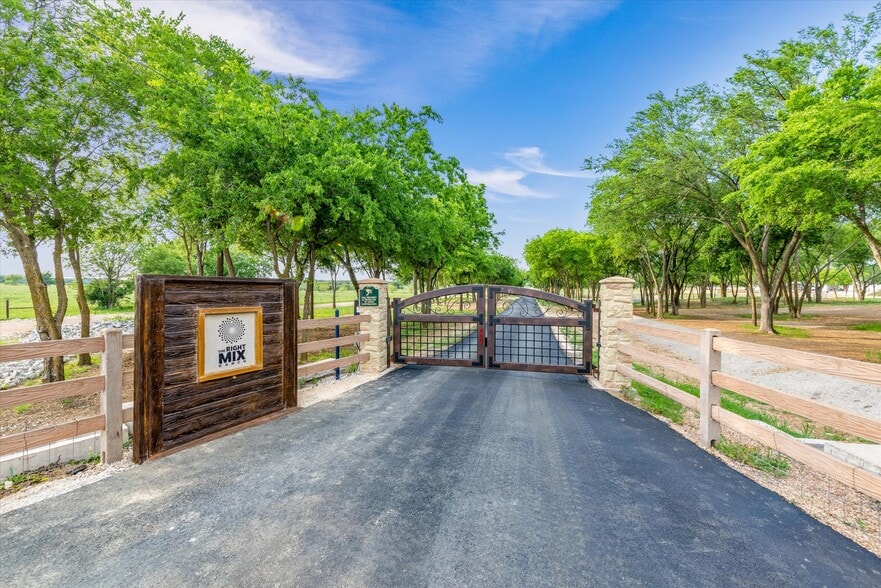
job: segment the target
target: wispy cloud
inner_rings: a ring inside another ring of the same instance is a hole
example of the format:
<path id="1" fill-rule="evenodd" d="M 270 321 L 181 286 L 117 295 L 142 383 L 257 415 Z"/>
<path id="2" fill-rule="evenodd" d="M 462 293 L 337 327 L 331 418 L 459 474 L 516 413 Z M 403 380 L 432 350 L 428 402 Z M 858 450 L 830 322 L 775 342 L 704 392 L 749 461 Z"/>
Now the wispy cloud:
<path id="1" fill-rule="evenodd" d="M 583 178 L 587 178 L 594 177 L 592 173 L 583 171 L 557 170 L 546 165 L 544 161 L 544 155 L 539 147 L 524 147 L 504 153 L 504 158 L 516 166 L 520 169 L 530 173 L 560 177 Z"/>
<path id="2" fill-rule="evenodd" d="M 547 199 L 554 198 L 553 195 L 537 192 L 520 182 L 528 175 L 524 171 L 501 167 L 486 171 L 471 169 L 466 169 L 469 181 L 475 184 L 484 184 L 489 192 L 491 192 L 524 198 Z"/>
<path id="3" fill-rule="evenodd" d="M 545 163 L 545 157 L 540 147 L 522 147 L 504 153 L 503 158 L 516 167 L 498 166 L 488 170 L 466 169 L 469 179 L 472 183 L 481 183 L 486 186 L 488 193 L 502 194 L 522 198 L 545 199 L 558 198 L 555 194 L 536 190 L 523 183 L 530 175 L 540 175 L 560 178 L 587 179 L 593 177 L 592 173 L 580 171 L 555 169 Z M 555 183 L 567 182 L 571 180 L 559 180 Z"/>
<path id="4" fill-rule="evenodd" d="M 281 5 L 260 4 L 243 0 L 136 0 L 133 4 L 137 7 L 147 6 L 154 13 L 164 12 L 170 16 L 185 15 L 184 22 L 193 32 L 206 38 L 213 35 L 223 38 L 253 58 L 255 67 L 279 74 L 290 74 L 314 80 L 340 80 L 349 78 L 358 72 L 366 57 L 351 33 L 346 18 L 339 18 L 338 7 L 333 3 L 322 3 L 320 11 L 314 5 L 296 3 L 297 15 L 293 16 L 281 10 Z"/>
<path id="5" fill-rule="evenodd" d="M 493 2 L 458 2 L 424 3 L 420 14 L 402 15 L 394 38 L 386 38 L 381 41 L 383 60 L 381 69 L 372 71 L 375 85 L 397 96 L 405 96 L 417 101 L 425 97 L 455 94 L 479 81 L 488 70 L 501 64 L 509 65 L 533 59 L 586 22 L 606 15 L 618 2 L 589 2 L 573 1 L 551 2 L 522 2 L 498 0 Z"/>
<path id="6" fill-rule="evenodd" d="M 185 14 L 184 23 L 200 36 L 219 35 L 254 58 L 255 67 L 279 74 L 298 75 L 343 95 L 369 96 L 371 100 L 421 105 L 458 92 L 478 81 L 491 67 L 534 58 L 586 22 L 604 16 L 618 4 L 617 0 L 521 2 L 512 1 L 411 3 L 405 9 L 390 3 L 369 0 L 322 2 L 302 0 L 296 2 L 245 0 L 135 0 L 134 4 L 172 15 Z"/>

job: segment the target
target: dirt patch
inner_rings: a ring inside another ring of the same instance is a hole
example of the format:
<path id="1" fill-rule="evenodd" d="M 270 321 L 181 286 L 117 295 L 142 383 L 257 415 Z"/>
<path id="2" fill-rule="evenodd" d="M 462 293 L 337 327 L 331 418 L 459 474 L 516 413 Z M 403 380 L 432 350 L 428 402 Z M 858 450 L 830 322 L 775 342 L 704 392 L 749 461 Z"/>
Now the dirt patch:
<path id="1" fill-rule="evenodd" d="M 881 363 L 881 332 L 854 330 L 853 326 L 868 323 L 881 323 L 881 304 L 834 304 L 806 305 L 802 319 L 775 318 L 775 327 L 784 327 L 782 335 L 759 334 L 756 327 L 752 327 L 749 306 L 726 303 L 711 302 L 707 308 L 684 309 L 679 316 L 668 316 L 664 321 L 692 329 L 716 328 L 720 330 L 724 336 L 743 341 L 823 354 L 857 360 Z M 648 318 L 644 310 L 639 308 L 634 310 L 637 316 Z M 797 330 L 794 337 L 792 331 L 787 333 L 786 328 Z"/>
<path id="2" fill-rule="evenodd" d="M 71 421 L 77 419 L 93 416 L 100 413 L 100 393 L 63 398 L 51 401 L 28 403 L 8 409 L 0 410 L 0 437 Z M 123 350 L 123 372 L 129 372 L 134 370 L 133 350 Z M 93 365 L 89 369 L 76 374 L 72 379 L 100 375 L 100 365 Z M 133 400 L 133 386 L 129 385 L 123 388 L 123 403 Z M 76 360 L 71 360 L 74 365 Z"/>

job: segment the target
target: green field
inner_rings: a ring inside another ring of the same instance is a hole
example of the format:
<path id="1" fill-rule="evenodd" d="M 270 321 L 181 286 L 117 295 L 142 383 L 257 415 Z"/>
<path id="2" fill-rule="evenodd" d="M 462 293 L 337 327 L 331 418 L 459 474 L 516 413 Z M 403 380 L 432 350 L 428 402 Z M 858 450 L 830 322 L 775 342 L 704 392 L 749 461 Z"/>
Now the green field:
<path id="1" fill-rule="evenodd" d="M 338 307 L 346 305 L 351 306 L 351 303 L 357 298 L 357 292 L 350 287 L 347 289 L 338 289 L 336 297 Z M 316 286 L 314 294 L 316 305 L 323 304 L 331 304 L 333 296 L 331 291 L 319 290 L 320 282 L 316 282 Z M 389 299 L 400 298 L 405 298 L 412 295 L 412 289 L 407 287 L 403 288 L 399 288 L 389 287 Z M 305 289 L 301 284 L 299 295 L 301 305 L 305 293 Z"/>
<path id="2" fill-rule="evenodd" d="M 32 319 L 34 315 L 29 290 L 26 284 L 12 285 L 0 283 L 0 320 L 11 319 Z M 352 313 L 352 303 L 356 297 L 356 291 L 350 288 L 345 290 L 337 290 L 337 305 L 343 315 Z M 123 304 L 117 308 L 109 309 L 96 308 L 94 304 L 90 305 L 92 314 L 109 314 L 132 313 L 134 309 L 134 299 L 132 294 L 123 299 Z M 70 282 L 66 287 L 68 295 L 68 306 L 66 316 L 79 316 L 79 310 L 76 300 L 76 286 Z M 315 298 L 315 305 L 332 304 L 332 291 L 319 291 L 316 287 Z M 389 293 L 390 298 L 406 298 L 412 294 L 411 289 L 391 289 Z M 53 312 L 57 304 L 57 292 L 54 285 L 49 285 L 48 290 Z M 316 308 L 316 318 L 321 318 L 333 316 L 333 308 Z M 6 303 L 9 299 L 10 312 L 8 318 L 6 314 Z M 301 287 L 300 294 L 301 305 L 305 292 Z"/>
<path id="3" fill-rule="evenodd" d="M 26 284 L 12 285 L 0 283 L 0 320 L 7 319 L 27 319 L 34 318 L 34 314 L 29 290 Z M 129 295 L 123 299 L 123 304 L 117 308 L 111 309 L 96 308 L 94 304 L 89 306 L 92 314 L 116 314 L 133 312 L 134 308 L 133 296 Z M 76 285 L 70 282 L 66 287 L 68 298 L 68 304 L 66 316 L 79 316 L 79 310 L 76 299 Z M 49 285 L 48 291 L 53 312 L 57 307 L 57 291 L 55 285 Z M 10 311 L 7 317 L 6 312 L 7 299 L 9 301 Z"/>

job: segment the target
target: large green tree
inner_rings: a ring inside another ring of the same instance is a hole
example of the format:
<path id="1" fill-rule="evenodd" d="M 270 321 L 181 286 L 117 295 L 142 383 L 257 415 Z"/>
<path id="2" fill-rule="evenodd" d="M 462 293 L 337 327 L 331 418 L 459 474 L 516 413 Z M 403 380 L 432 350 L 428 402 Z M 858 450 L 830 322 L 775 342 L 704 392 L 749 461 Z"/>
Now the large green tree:
<path id="1" fill-rule="evenodd" d="M 0 4 L 0 111 L 0 124 L 4 129 L 0 152 L 0 223 L 24 267 L 41 339 L 59 339 L 68 301 L 62 273 L 66 256 L 77 278 L 83 335 L 88 335 L 89 312 L 85 301 L 79 257 L 82 244 L 101 217 L 102 201 L 115 193 L 121 176 L 140 150 L 137 104 L 128 91 L 132 87 L 133 71 L 129 63 L 102 43 L 100 39 L 118 34 L 128 25 L 120 21 L 106 19 L 109 10 L 89 4 L 44 0 L 9 0 Z M 58 302 L 53 312 L 37 254 L 37 245 L 47 241 L 53 243 L 53 260 Z M 45 378 L 50 381 L 63 379 L 62 358 L 47 359 Z"/>

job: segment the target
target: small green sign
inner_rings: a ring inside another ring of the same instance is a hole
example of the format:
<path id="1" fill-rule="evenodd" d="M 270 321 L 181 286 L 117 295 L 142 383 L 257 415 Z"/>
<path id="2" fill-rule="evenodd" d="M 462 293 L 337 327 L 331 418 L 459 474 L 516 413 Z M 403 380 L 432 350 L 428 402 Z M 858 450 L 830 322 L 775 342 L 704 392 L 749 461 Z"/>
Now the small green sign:
<path id="1" fill-rule="evenodd" d="M 359 289 L 359 306 L 364 307 L 379 307 L 379 292 L 378 288 L 371 286 L 366 286 Z"/>

